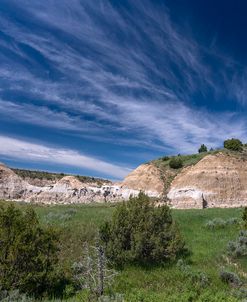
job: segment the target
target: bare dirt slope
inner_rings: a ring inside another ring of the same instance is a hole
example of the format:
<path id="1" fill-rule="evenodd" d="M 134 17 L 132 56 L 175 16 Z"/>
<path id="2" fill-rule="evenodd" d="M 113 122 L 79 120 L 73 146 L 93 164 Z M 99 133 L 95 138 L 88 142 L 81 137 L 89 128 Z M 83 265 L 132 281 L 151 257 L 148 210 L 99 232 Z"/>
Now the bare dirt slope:
<path id="1" fill-rule="evenodd" d="M 243 157 L 239 157 L 220 152 L 214 155 L 208 155 L 202 159 L 196 164 L 192 166 L 184 168 L 174 179 L 171 184 L 168 194 L 168 197 L 172 206 L 176 208 L 202 208 L 203 206 L 210 207 L 235 207 L 247 205 L 247 160 Z"/>
<path id="2" fill-rule="evenodd" d="M 121 184 L 122 187 L 129 188 L 136 190 L 141 190 L 145 192 L 153 192 L 155 196 L 156 195 L 158 196 L 162 194 L 164 189 L 164 183 L 162 179 L 162 172 L 158 168 L 151 164 L 142 164 L 134 170 L 128 175 L 126 177 L 122 183 Z"/>

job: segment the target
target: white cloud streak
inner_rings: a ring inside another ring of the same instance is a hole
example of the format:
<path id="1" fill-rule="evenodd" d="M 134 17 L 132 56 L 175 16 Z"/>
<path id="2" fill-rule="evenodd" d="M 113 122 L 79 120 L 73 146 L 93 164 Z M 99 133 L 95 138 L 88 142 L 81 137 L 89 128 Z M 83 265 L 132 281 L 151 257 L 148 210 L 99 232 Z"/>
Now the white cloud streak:
<path id="1" fill-rule="evenodd" d="M 74 150 L 59 148 L 51 147 L 40 144 L 30 142 L 10 137 L 0 136 L 0 154 L 2 157 L 18 159 L 25 161 L 40 163 L 62 164 L 64 166 L 70 166 L 74 167 L 87 169 L 92 171 L 96 171 L 109 176 L 113 177 L 117 179 L 121 179 L 127 175 L 131 170 L 130 168 L 120 166 L 95 158 L 85 155 Z"/>
<path id="2" fill-rule="evenodd" d="M 83 121 L 78 115 L 76 116 L 69 115 L 67 112 L 58 110 L 52 110 L 47 107 L 43 105 L 37 106 L 27 103 L 20 103 L 12 102 L 0 99 L 0 117 L 7 119 L 12 119 L 12 117 L 16 121 L 29 124 L 36 125 L 48 128 L 58 129 L 70 131 L 77 133 L 83 133 L 91 134 L 95 132 L 100 133 L 101 129 L 93 122 L 87 121 Z"/>
<path id="3" fill-rule="evenodd" d="M 246 142 L 247 137 L 246 132 L 247 128 L 245 120 L 239 120 L 236 114 L 232 113 L 225 114 L 209 112 L 205 110 L 194 110 L 186 106 L 180 102 L 165 102 L 167 103 L 152 102 L 152 104 L 146 100 L 140 103 L 130 99 L 128 104 L 119 102 L 119 110 L 121 113 L 121 106 L 126 106 L 127 109 L 123 110 L 119 118 L 124 125 L 128 125 L 128 130 L 137 129 L 143 134 L 143 140 L 150 143 L 155 139 L 166 144 L 171 148 L 171 153 L 177 151 L 180 153 L 187 153 L 196 152 L 199 145 L 203 143 L 212 148 L 221 147 L 224 139 L 231 137 L 237 137 Z"/>

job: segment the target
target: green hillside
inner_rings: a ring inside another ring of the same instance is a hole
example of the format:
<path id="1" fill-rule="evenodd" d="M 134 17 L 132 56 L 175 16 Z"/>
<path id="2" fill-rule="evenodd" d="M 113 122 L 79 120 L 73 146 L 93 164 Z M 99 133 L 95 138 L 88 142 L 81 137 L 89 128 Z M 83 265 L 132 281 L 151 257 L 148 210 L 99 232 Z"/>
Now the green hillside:
<path id="1" fill-rule="evenodd" d="M 222 149 L 218 149 L 206 152 L 196 153 L 197 154 L 182 155 L 178 154 L 177 156 L 164 156 L 157 159 L 155 159 L 149 162 L 150 163 L 156 166 L 161 172 L 161 177 L 164 183 L 164 195 L 166 195 L 167 191 L 169 188 L 172 181 L 176 175 L 180 173 L 183 168 L 196 164 L 207 155 L 214 155 L 220 152 L 228 155 L 236 157 L 242 160 L 247 160 L 247 146 L 243 145 L 241 151 L 235 151 L 223 148 Z M 171 168 L 170 164 L 172 160 L 179 160 L 181 164 L 181 167 L 177 168 Z"/>

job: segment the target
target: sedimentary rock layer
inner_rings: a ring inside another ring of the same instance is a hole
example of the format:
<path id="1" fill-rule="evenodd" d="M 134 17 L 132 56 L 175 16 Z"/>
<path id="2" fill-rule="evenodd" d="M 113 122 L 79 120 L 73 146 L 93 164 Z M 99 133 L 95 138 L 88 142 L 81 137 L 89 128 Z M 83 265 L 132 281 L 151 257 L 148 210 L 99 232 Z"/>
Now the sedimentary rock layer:
<path id="1" fill-rule="evenodd" d="M 156 197 L 161 195 L 163 193 L 164 187 L 164 183 L 162 179 L 162 174 L 160 170 L 158 168 L 151 164 L 142 164 L 134 170 L 128 175 L 126 177 L 122 183 L 121 184 L 122 187 L 126 188 L 130 188 L 136 190 L 140 190 L 147 193 L 148 195 L 152 196 L 152 195 Z"/>
<path id="2" fill-rule="evenodd" d="M 220 153 L 213 155 L 209 155 L 200 160 L 196 165 L 185 168 L 174 179 L 171 184 L 168 196 L 171 205 L 175 208 L 192 208 L 215 207 L 237 207 L 247 205 L 247 161 L 243 158 L 229 155 L 220 152 Z"/>
<path id="3" fill-rule="evenodd" d="M 56 204 L 82 203 L 101 202 L 115 202 L 129 199 L 130 196 L 137 196 L 141 190 L 136 190 L 135 188 L 123 186 L 121 183 L 115 185 L 108 182 L 100 186 L 96 183 L 83 183 L 73 176 L 66 176 L 55 182 L 43 181 L 41 186 L 31 184 L 19 176 L 13 171 L 3 164 L 0 164 L 0 199 L 23 201 L 35 203 Z M 150 192 L 146 191 L 145 192 L 153 196 L 157 195 L 159 194 L 155 191 Z"/>

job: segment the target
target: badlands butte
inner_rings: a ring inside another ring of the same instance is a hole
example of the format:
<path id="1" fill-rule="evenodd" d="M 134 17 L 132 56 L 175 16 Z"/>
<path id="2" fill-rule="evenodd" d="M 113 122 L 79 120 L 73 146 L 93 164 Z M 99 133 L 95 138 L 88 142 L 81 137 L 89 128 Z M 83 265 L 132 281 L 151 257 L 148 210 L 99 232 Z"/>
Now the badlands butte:
<path id="1" fill-rule="evenodd" d="M 172 208 L 187 209 L 185 208 L 224 207 L 238 207 L 247 205 L 247 151 L 245 147 L 241 152 L 230 151 L 225 149 L 191 155 L 179 156 L 184 166 L 175 170 L 168 165 L 172 157 L 164 157 L 139 166 L 126 177 L 122 182 L 114 183 L 106 180 L 68 175 L 47 173 L 35 171 L 12 169 L 3 164 L 0 164 L 0 199 L 22 201 L 32 203 L 55 204 L 85 203 L 98 202 L 116 202 L 128 199 L 131 196 L 137 196 L 141 190 L 154 199 L 158 204 L 163 203 L 168 203 Z"/>

